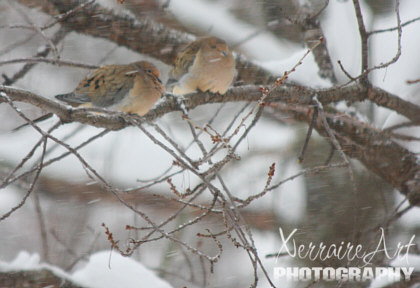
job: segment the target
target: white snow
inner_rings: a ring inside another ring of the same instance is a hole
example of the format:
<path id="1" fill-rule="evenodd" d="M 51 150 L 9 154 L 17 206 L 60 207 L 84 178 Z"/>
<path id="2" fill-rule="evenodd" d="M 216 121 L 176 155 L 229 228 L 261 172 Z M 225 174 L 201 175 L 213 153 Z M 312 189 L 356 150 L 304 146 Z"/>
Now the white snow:
<path id="1" fill-rule="evenodd" d="M 9 263 L 1 261 L 0 262 L 0 267 L 1 271 L 6 272 L 4 271 L 23 270 L 36 270 L 41 268 L 40 263 L 40 256 L 37 254 L 30 254 L 25 251 L 23 251 L 18 254 L 14 260 Z"/>
<path id="2" fill-rule="evenodd" d="M 85 267 L 80 269 L 73 273 L 72 278 L 76 281 L 92 288 L 131 288 L 134 284 L 138 287 L 170 288 L 171 286 L 165 281 L 156 276 L 155 273 L 143 266 L 141 263 L 137 262 L 130 258 L 121 256 L 121 255 L 115 252 L 107 251 L 101 251 L 90 256 L 89 261 Z"/>

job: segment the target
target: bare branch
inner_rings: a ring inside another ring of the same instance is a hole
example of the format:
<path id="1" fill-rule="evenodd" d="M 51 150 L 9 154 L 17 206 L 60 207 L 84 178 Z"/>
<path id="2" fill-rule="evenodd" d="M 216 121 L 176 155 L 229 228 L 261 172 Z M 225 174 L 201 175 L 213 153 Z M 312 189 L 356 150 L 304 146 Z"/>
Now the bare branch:
<path id="1" fill-rule="evenodd" d="M 0 66 L 9 64 L 22 63 L 32 63 L 30 64 L 39 63 L 46 63 L 60 66 L 64 66 L 89 69 L 95 69 L 99 67 L 96 65 L 91 65 L 83 63 L 78 63 L 73 61 L 63 60 L 54 59 L 40 58 L 20 58 L 18 59 L 12 59 L 10 60 L 0 61 Z"/>
<path id="2" fill-rule="evenodd" d="M 398 47 L 395 56 L 389 61 L 385 63 L 382 63 L 371 68 L 368 68 L 368 64 L 363 64 L 368 61 L 368 51 L 364 52 L 363 53 L 363 49 L 367 49 L 367 40 L 371 34 L 367 33 L 364 26 L 360 28 L 363 23 L 363 19 L 358 17 L 359 29 L 361 35 L 362 41 L 362 70 L 361 74 L 356 77 L 351 77 L 345 70 L 339 61 L 340 66 L 343 71 L 351 80 L 344 84 L 339 87 L 343 87 L 355 81 L 360 79 L 362 80 L 362 84 L 366 86 L 368 83 L 368 76 L 372 71 L 380 69 L 385 68 L 394 63 L 397 62 L 401 55 L 401 46 L 402 28 L 399 9 L 400 4 L 399 0 L 395 0 L 396 4 L 395 10 L 397 19 L 397 26 L 398 36 L 397 43 Z M 357 5 L 356 15 L 358 15 L 357 11 L 361 9 Z M 353 2 L 359 4 L 358 0 L 353 0 Z M 360 18 L 362 22 L 360 24 Z"/>
<path id="3" fill-rule="evenodd" d="M 316 106 L 315 106 L 313 110 L 313 113 L 312 120 L 309 126 L 306 138 L 300 154 L 298 158 L 298 162 L 301 163 L 303 162 L 305 152 L 311 136 L 312 134 L 314 123 L 316 120 L 318 116 L 318 110 Z"/>
<path id="4" fill-rule="evenodd" d="M 390 32 L 398 30 L 401 28 L 416 22 L 420 20 L 420 17 L 417 17 L 402 23 L 401 24 L 399 28 L 399 25 L 398 25 L 395 27 L 383 29 L 380 29 L 369 32 L 370 35 L 381 33 Z"/>
<path id="5" fill-rule="evenodd" d="M 368 34 L 366 30 L 360 5 L 359 0 L 353 0 L 353 3 L 355 11 L 359 29 L 359 34 L 361 38 L 361 53 L 362 57 L 361 70 L 362 75 L 363 75 L 362 80 L 362 84 L 366 86 L 368 83 L 367 74 L 363 74 L 368 70 L 369 61 L 368 56 L 369 56 L 368 45 Z"/>

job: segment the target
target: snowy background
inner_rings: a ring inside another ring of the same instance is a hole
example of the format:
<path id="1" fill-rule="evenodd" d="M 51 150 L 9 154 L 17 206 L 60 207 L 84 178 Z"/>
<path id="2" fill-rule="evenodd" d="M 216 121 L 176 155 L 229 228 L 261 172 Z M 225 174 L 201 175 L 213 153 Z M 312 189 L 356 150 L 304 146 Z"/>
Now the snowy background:
<path id="1" fill-rule="evenodd" d="M 41 257 L 42 243 L 33 199 L 29 198 L 25 205 L 10 217 L 0 223 L 0 271 L 47 268 L 85 287 L 181 287 L 190 274 L 182 253 L 166 241 L 151 243 L 140 249 L 129 259 L 111 251 L 101 223 L 105 223 L 120 241 L 128 241 L 134 232 L 125 230 L 125 224 L 135 225 L 137 220 L 134 214 L 110 197 L 94 193 L 91 181 L 77 159 L 71 156 L 44 169 L 41 175 L 47 179 L 59 179 L 85 188 L 81 197 L 66 197 L 66 187 L 55 187 L 54 193 L 40 189 L 37 193 L 40 198 L 46 226 L 58 237 L 48 236 L 49 262 Z M 339 239 L 350 224 L 345 222 L 351 207 L 351 193 L 348 176 L 344 170 L 314 176 L 300 177 L 283 185 L 251 205 L 248 209 L 256 213 L 267 212 L 274 216 L 270 227 L 296 227 L 302 230 L 302 240 L 307 235 L 316 242 L 323 238 Z M 233 162 L 223 172 L 228 185 L 237 197 L 245 197 L 263 189 L 268 169 L 272 162 L 277 163 L 276 181 L 286 178 L 308 167 L 325 160 L 329 147 L 323 139 L 316 134 L 311 141 L 307 163 L 300 165 L 296 161 L 308 127 L 290 120 L 285 116 L 283 124 L 264 116 L 239 148 L 238 153 L 242 159 L 239 163 Z M 173 158 L 134 127 L 110 133 L 79 151 L 83 157 L 103 176 L 118 187 L 127 188 L 142 186 L 140 181 L 157 177 L 170 168 Z M 259 1 L 224 0 L 171 0 L 167 11 L 182 25 L 201 35 L 210 34 L 223 38 L 232 46 L 262 28 L 263 6 Z M 331 0 L 320 19 L 333 64 L 340 60 L 351 75 L 360 73 L 360 41 L 352 1 Z M 403 28 L 402 55 L 398 62 L 383 70 L 374 71 L 370 76 L 372 84 L 420 105 L 418 94 L 420 85 L 408 85 L 406 81 L 420 78 L 420 21 Z M 280 36 L 267 29 L 233 49 L 275 74 L 281 74 L 295 65 L 307 49 L 297 38 Z M 116 63 L 127 63 L 148 58 L 108 41 L 71 32 L 59 45 L 61 58 L 97 65 Z M 62 67 L 38 63 L 34 69 L 14 85 L 52 99 L 54 95 L 71 91 L 89 71 L 85 69 Z M 0 104 L 0 170 L 7 171 L 21 160 L 39 139 L 37 132 L 30 128 L 10 132 L 23 121 L 5 104 Z M 251 265 L 245 253 L 235 248 L 227 239 L 222 257 L 215 267 L 215 273 L 207 287 L 247 287 L 253 278 Z M 393 210 L 403 199 L 399 193 L 355 162 L 357 180 L 362 192 L 377 191 L 377 195 L 363 198 L 367 211 L 363 218 L 374 220 L 387 216 L 384 210 Z M 33 32 L 0 29 L 0 61 L 31 56 L 44 44 L 42 37 L 34 36 L 26 44 L 7 51 L 10 44 L 27 39 Z M 274 266 L 294 264 L 284 256 L 276 263 L 274 258 L 265 258 L 264 255 L 277 252 L 281 244 L 277 229 L 264 229 L 260 226 L 252 229 L 258 251 L 269 274 Z M 382 10 L 361 0 L 367 30 L 395 27 L 396 19 L 392 1 L 387 1 Z M 397 32 L 377 34 L 370 42 L 370 66 L 391 60 L 397 49 Z M 327 80 L 320 78 L 314 58 L 310 54 L 290 77 L 293 81 L 311 87 L 324 88 L 333 86 Z M 420 209 L 414 208 L 395 223 L 393 237 L 389 243 L 405 242 L 414 234 L 420 235 Z M 158 124 L 165 128 L 182 147 L 186 147 L 193 139 L 179 113 L 172 113 L 158 120 Z M 61 139 L 70 135 L 67 143 L 76 146 L 102 130 L 73 123 L 62 126 L 52 134 Z M 374 126 L 382 128 L 404 121 L 400 117 L 382 108 L 361 106 Z M 18 185 L 11 185 L 0 191 L 0 215 L 4 214 L 21 201 L 25 191 Z M 0 26 L 23 23 L 20 17 L 6 1 L 0 0 Z M 402 22 L 420 16 L 420 0 L 403 0 L 400 9 Z M 242 104 L 227 104 L 213 126 L 222 130 Z M 196 123 L 205 124 L 219 106 L 214 105 L 196 108 L 190 116 Z M 181 189 L 192 187 L 199 182 L 192 174 L 184 173 L 173 177 L 173 182 Z M 158 203 L 136 203 L 157 219 L 166 219 Z M 45 23 L 49 17 L 35 9 L 27 10 L 35 23 Z M 22 65 L 0 65 L 0 74 L 13 75 Z M 101 4 L 120 13 L 125 7 L 112 0 L 100 0 Z M 20 105 L 22 111 L 34 118 L 44 113 L 28 105 Z M 156 59 L 150 59 L 160 68 L 164 82 L 170 67 Z M 170 193 L 167 183 L 153 186 L 151 193 Z M 190 287 L 201 287 L 201 269 L 195 269 L 195 278 Z M 340 83 L 346 82 L 347 78 L 335 63 L 335 72 Z M 39 125 L 46 130 L 58 119 L 52 118 Z M 47 157 L 52 158 L 66 151 L 58 146 Z M 295 283 L 277 282 L 278 287 L 301 287 Z M 190 157 L 197 157 L 200 151 L 194 147 L 188 150 Z M 217 228 L 224 224 L 208 220 L 207 224 Z M 269 287 L 261 274 L 259 287 Z M 405 130 L 412 135 L 419 135 L 418 128 Z M 73 266 L 73 260 L 80 255 L 87 255 Z M 419 152 L 419 145 L 410 144 L 409 149 Z M 194 236 L 190 234 L 178 235 L 186 241 Z M 217 247 L 208 247 L 209 253 L 217 252 Z M 74 256 L 68 253 L 69 246 L 74 249 Z M 171 271 L 176 275 L 164 274 L 161 270 Z M 30 161 L 24 167 L 30 168 L 34 163 Z M 339 106 L 343 110 L 348 109 L 344 103 Z"/>

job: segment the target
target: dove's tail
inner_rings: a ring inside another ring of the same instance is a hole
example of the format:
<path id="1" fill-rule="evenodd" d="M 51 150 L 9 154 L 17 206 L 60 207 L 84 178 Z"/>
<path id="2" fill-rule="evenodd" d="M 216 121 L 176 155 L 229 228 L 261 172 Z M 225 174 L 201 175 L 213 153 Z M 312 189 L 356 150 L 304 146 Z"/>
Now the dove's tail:
<path id="1" fill-rule="evenodd" d="M 72 93 L 60 94 L 55 96 L 55 98 L 59 100 L 67 103 L 74 104 L 76 102 L 77 104 L 77 101 L 74 96 L 74 93 L 70 92 Z"/>
<path id="2" fill-rule="evenodd" d="M 80 94 L 75 94 L 74 92 L 70 92 L 70 93 L 56 95 L 55 98 L 63 102 L 65 102 L 73 106 L 79 106 L 79 105 L 91 102 L 91 100 L 88 96 L 83 94 L 79 95 Z"/>

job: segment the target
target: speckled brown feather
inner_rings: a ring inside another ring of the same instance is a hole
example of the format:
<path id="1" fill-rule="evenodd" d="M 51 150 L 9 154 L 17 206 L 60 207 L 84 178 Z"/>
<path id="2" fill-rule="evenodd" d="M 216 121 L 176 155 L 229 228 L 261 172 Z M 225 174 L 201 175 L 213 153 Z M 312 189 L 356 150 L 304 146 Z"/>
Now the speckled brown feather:
<path id="1" fill-rule="evenodd" d="M 201 41 L 197 40 L 197 41 L 190 42 L 183 50 L 179 52 L 176 58 L 174 63 L 174 67 L 170 72 L 170 78 L 172 78 L 176 80 L 179 80 L 183 75 L 187 73 L 189 69 L 192 65 L 197 54 L 201 46 Z"/>
<path id="2" fill-rule="evenodd" d="M 95 70 L 88 76 L 80 82 L 73 92 L 56 96 L 57 99 L 68 103 L 73 106 L 92 107 L 101 107 L 115 110 L 143 115 L 147 113 L 154 104 L 161 96 L 165 90 L 159 79 L 160 72 L 151 62 L 141 61 L 125 65 L 109 65 L 103 66 Z"/>

